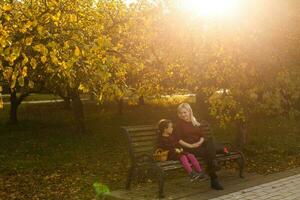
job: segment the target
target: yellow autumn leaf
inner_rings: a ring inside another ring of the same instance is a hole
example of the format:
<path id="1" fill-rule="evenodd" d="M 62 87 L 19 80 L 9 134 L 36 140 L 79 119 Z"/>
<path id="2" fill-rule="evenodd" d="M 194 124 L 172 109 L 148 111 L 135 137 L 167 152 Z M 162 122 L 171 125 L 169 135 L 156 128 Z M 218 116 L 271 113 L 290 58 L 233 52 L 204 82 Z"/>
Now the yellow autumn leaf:
<path id="1" fill-rule="evenodd" d="M 28 84 L 28 87 L 32 89 L 34 86 L 34 82 L 30 80 Z"/>
<path id="2" fill-rule="evenodd" d="M 25 25 L 25 26 L 27 29 L 31 27 L 33 23 L 32 21 L 28 21 Z"/>
<path id="3" fill-rule="evenodd" d="M 33 58 L 32 58 L 30 62 L 30 64 L 34 70 L 36 68 L 37 64 L 36 60 Z"/>
<path id="4" fill-rule="evenodd" d="M 41 58 L 41 62 L 44 64 L 45 62 L 46 64 L 47 58 L 46 56 L 42 56 Z"/>
<path id="5" fill-rule="evenodd" d="M 38 44 L 34 46 L 33 49 L 38 52 L 42 52 L 43 46 L 43 44 Z"/>
<path id="6" fill-rule="evenodd" d="M 0 99 L 0 109 L 3 109 L 3 101 L 1 96 Z"/>
<path id="7" fill-rule="evenodd" d="M 68 68 L 67 64 L 63 61 L 61 64 L 64 69 L 67 69 Z"/>
<path id="8" fill-rule="evenodd" d="M 70 18 L 70 22 L 76 22 L 77 20 L 77 16 L 73 14 L 72 14 L 68 17 Z"/>
<path id="9" fill-rule="evenodd" d="M 26 33 L 27 29 L 28 28 L 24 27 L 21 29 L 20 30 L 22 33 Z"/>
<path id="10" fill-rule="evenodd" d="M 56 15 L 52 15 L 51 17 L 53 21 L 58 22 L 60 19 L 61 13 L 59 10 Z"/>
<path id="11" fill-rule="evenodd" d="M 29 37 L 25 39 L 25 44 L 26 46 L 30 46 L 32 43 L 33 37 Z"/>
<path id="12" fill-rule="evenodd" d="M 23 58 L 24 58 L 22 62 L 22 64 L 23 66 L 27 64 L 28 60 L 28 56 L 27 58 L 26 54 L 22 53 Z"/>
<path id="13" fill-rule="evenodd" d="M 25 66 L 24 68 L 23 66 L 22 72 L 22 76 L 25 77 L 27 76 L 27 66 Z"/>
<path id="14" fill-rule="evenodd" d="M 12 6 L 10 4 L 6 4 L 1 8 L 5 11 L 11 11 L 12 10 Z"/>
<path id="15" fill-rule="evenodd" d="M 2 86 L 1 85 L 0 88 L 0 94 L 3 90 Z"/>
<path id="16" fill-rule="evenodd" d="M 7 67 L 3 73 L 3 75 L 4 79 L 9 80 L 13 73 L 13 68 L 12 67 L 8 67 L 8 69 Z"/>
<path id="17" fill-rule="evenodd" d="M 43 27 L 39 25 L 38 24 L 37 30 L 39 34 L 39 35 L 43 35 L 44 33 L 44 27 Z"/>
<path id="18" fill-rule="evenodd" d="M 80 84 L 78 88 L 78 89 L 84 91 L 82 92 L 86 93 L 90 90 L 82 84 Z"/>
<path id="19" fill-rule="evenodd" d="M 74 53 L 75 56 L 79 56 L 80 54 L 80 50 L 76 45 Z"/>
<path id="20" fill-rule="evenodd" d="M 67 41 L 64 42 L 64 47 L 62 48 L 67 49 L 71 46 L 69 46 L 69 42 Z"/>
<path id="21" fill-rule="evenodd" d="M 51 61 L 55 64 L 58 64 L 59 62 L 58 58 L 54 55 L 56 54 L 54 54 L 49 57 L 51 57 Z"/>
<path id="22" fill-rule="evenodd" d="M 17 76 L 18 72 L 14 72 L 12 75 L 11 80 L 15 81 L 17 78 Z"/>
<path id="23" fill-rule="evenodd" d="M 32 23 L 32 26 L 35 27 L 38 25 L 38 21 L 36 20 L 35 19 Z"/>
<path id="24" fill-rule="evenodd" d="M 18 82 L 19 86 L 23 87 L 24 85 L 24 79 L 21 75 L 18 79 Z"/>

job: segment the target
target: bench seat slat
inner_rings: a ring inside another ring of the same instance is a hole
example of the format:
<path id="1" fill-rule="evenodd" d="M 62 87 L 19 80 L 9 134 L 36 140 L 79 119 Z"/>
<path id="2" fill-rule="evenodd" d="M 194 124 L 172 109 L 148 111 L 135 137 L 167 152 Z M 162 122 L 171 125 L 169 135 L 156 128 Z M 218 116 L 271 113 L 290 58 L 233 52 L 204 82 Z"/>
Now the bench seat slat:
<path id="1" fill-rule="evenodd" d="M 177 160 L 171 160 L 169 161 L 158 161 L 157 164 L 162 167 L 164 166 L 178 164 L 176 163 L 181 163 Z"/>
<path id="2" fill-rule="evenodd" d="M 168 171 L 177 169 L 181 169 L 182 167 L 183 166 L 179 163 L 177 164 L 171 165 L 162 167 L 162 168 L 164 171 Z"/>

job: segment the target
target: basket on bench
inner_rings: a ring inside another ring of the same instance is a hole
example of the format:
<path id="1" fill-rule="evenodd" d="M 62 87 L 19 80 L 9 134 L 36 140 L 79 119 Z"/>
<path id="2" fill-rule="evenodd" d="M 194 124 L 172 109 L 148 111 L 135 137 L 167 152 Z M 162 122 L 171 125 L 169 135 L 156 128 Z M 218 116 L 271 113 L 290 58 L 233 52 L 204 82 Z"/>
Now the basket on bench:
<path id="1" fill-rule="evenodd" d="M 151 167 L 157 173 L 159 188 L 158 194 L 160 199 L 164 197 L 164 172 L 172 170 L 181 169 L 182 167 L 180 161 L 155 161 L 153 158 L 153 153 L 157 150 L 158 142 L 158 138 L 157 127 L 152 125 L 142 125 L 138 126 L 127 126 L 121 127 L 123 133 L 127 135 L 129 153 L 131 161 L 131 166 L 129 169 L 126 185 L 126 189 L 130 189 L 131 183 L 136 171 L 139 169 L 142 169 L 146 167 Z M 225 154 L 217 154 L 216 157 L 217 161 L 226 163 L 226 161 L 236 161 L 239 167 L 239 176 L 243 179 L 243 172 L 245 161 L 243 153 L 233 149 L 231 143 L 222 143 L 229 147 L 229 153 Z M 205 137 L 212 137 L 208 125 L 205 125 L 201 128 L 204 132 Z M 202 157 L 198 159 L 203 160 Z"/>

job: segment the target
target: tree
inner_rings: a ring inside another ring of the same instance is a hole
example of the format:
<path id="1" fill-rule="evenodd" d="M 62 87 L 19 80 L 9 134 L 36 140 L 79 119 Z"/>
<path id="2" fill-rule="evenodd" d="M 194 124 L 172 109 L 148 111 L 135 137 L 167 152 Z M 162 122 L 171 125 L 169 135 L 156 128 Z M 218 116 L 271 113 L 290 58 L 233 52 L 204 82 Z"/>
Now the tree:
<path id="1" fill-rule="evenodd" d="M 41 16 L 37 15 L 35 20 L 31 19 L 36 13 L 32 13 L 26 8 L 26 4 L 18 1 L 4 1 L 0 3 L 1 9 L 1 25 L 0 30 L 1 34 L 0 43 L 1 41 L 0 56 L 1 64 L 0 62 L 1 79 L 9 84 L 11 97 L 10 99 L 11 103 L 10 114 L 10 123 L 17 123 L 17 111 L 18 107 L 34 86 L 34 81 L 38 80 L 40 77 L 37 76 L 37 62 L 34 58 L 35 54 L 32 47 L 35 43 L 34 38 L 35 27 L 36 27 Z M 20 95 L 17 95 L 17 91 L 20 91 Z"/>

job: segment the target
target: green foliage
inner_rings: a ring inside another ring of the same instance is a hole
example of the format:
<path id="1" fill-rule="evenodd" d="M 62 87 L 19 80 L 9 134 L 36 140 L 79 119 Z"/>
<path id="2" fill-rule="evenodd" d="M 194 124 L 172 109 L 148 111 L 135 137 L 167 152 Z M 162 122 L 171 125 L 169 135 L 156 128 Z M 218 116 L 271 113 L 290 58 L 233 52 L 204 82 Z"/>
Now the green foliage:
<path id="1" fill-rule="evenodd" d="M 96 195 L 97 198 L 102 198 L 106 195 L 110 193 L 109 187 L 106 185 L 102 183 L 96 182 L 94 183 L 93 184 L 93 185 Z"/>

